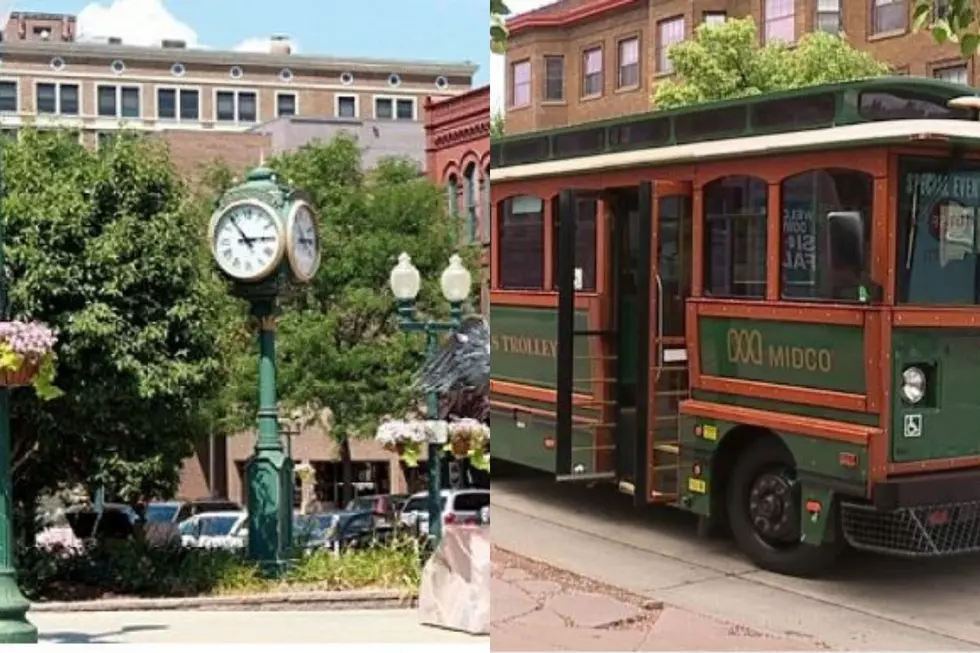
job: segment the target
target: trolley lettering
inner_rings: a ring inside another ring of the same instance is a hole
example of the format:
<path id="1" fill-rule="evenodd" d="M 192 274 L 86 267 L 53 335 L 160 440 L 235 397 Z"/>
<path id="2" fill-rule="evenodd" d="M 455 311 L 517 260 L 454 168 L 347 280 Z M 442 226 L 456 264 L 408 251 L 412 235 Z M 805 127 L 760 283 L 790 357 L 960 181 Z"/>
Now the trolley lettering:
<path id="1" fill-rule="evenodd" d="M 727 333 L 727 357 L 729 362 L 744 365 L 813 372 L 830 373 L 833 369 L 833 352 L 826 348 L 801 347 L 792 345 L 766 344 L 761 331 L 753 329 L 729 329 Z"/>

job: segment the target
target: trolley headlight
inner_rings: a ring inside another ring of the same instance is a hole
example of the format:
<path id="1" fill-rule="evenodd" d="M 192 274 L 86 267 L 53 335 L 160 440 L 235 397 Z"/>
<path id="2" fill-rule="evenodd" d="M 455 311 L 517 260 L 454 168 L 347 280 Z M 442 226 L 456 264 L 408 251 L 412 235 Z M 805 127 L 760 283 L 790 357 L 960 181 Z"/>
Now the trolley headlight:
<path id="1" fill-rule="evenodd" d="M 904 400 L 910 404 L 917 404 L 925 397 L 926 391 L 926 376 L 922 369 L 912 366 L 905 369 L 902 374 L 903 384 L 901 388 L 901 393 Z"/>

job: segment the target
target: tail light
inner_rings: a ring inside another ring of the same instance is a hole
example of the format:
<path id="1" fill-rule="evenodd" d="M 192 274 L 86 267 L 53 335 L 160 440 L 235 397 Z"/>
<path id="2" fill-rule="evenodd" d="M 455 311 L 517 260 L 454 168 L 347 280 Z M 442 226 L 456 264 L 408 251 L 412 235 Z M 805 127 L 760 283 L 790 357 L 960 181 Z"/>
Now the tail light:
<path id="1" fill-rule="evenodd" d="M 444 517 L 444 524 L 479 525 L 479 519 L 475 516 L 470 516 L 461 518 L 453 513 L 447 513 Z"/>
<path id="2" fill-rule="evenodd" d="M 447 524 L 452 524 L 456 523 L 456 518 L 455 514 L 451 513 L 447 513 L 444 517 L 444 523 Z"/>

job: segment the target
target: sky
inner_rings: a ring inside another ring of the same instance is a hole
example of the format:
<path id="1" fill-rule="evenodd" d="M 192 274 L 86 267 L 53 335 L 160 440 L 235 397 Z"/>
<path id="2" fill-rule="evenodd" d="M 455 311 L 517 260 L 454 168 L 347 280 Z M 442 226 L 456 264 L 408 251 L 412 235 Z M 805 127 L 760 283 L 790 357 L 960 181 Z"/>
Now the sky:
<path id="1" fill-rule="evenodd" d="M 504 112 L 505 67 L 503 55 L 491 55 L 490 70 L 491 96 L 491 113 Z M 558 0 L 507 0 L 507 5 L 511 12 L 515 15 L 536 9 L 546 5 L 552 4 Z M 471 0 L 461 0 L 466 3 Z"/>
<path id="2" fill-rule="evenodd" d="M 14 0 L 0 0 L 0 11 L 13 5 L 15 11 L 71 13 L 79 17 L 79 37 L 120 36 L 125 44 L 144 45 L 158 44 L 164 38 L 184 40 L 192 47 L 262 51 L 267 49 L 269 36 L 280 33 L 291 37 L 296 52 L 337 56 L 415 59 L 455 62 L 470 61 L 480 66 L 475 82 L 477 86 L 489 83 L 486 0 L 273 0 L 269 2 L 245 0 Z"/>

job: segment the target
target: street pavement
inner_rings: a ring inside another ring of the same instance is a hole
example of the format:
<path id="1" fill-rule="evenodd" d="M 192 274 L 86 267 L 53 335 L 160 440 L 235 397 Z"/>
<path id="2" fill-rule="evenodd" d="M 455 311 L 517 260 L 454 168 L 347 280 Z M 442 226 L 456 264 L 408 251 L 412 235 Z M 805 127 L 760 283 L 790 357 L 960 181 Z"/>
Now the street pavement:
<path id="1" fill-rule="evenodd" d="M 67 613 L 35 613 L 28 616 L 39 629 L 42 643 L 51 644 L 69 643 L 106 644 L 190 643 L 197 644 L 327 643 L 358 644 L 369 643 L 487 645 L 490 639 L 419 625 L 416 610 L 367 610 L 363 611 L 286 612 L 182 611 Z"/>
<path id="2" fill-rule="evenodd" d="M 811 643 L 784 637 L 774 637 L 649 600 L 497 549 L 493 551 L 491 630 L 492 651 L 555 651 L 560 650 L 621 651 L 698 650 L 731 651 L 809 650 L 815 647 Z"/>
<path id="3" fill-rule="evenodd" d="M 630 498 L 606 489 L 556 483 L 551 479 L 494 477 L 492 497 L 494 545 L 672 606 L 771 634 L 836 649 L 865 650 L 975 650 L 980 648 L 980 558 L 974 556 L 927 561 L 904 560 L 849 552 L 832 576 L 818 580 L 795 579 L 760 571 L 748 562 L 728 539 L 698 540 L 693 517 L 669 508 L 633 509 Z"/>

